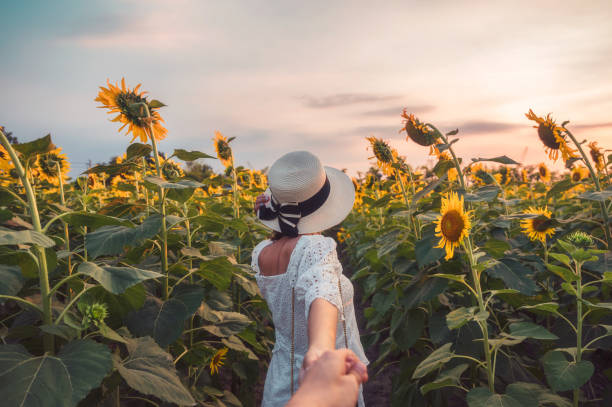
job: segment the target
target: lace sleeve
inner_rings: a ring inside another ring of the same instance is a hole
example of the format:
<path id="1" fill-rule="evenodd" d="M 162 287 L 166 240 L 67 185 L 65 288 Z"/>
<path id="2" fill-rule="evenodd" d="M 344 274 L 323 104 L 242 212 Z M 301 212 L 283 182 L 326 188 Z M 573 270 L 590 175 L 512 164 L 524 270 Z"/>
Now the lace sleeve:
<path id="1" fill-rule="evenodd" d="M 260 272 L 258 265 L 258 258 L 261 251 L 269 242 L 270 241 L 266 239 L 258 243 L 253 249 L 251 255 L 252 256 L 251 261 L 251 266 L 253 270 L 257 273 L 261 273 Z"/>
<path id="2" fill-rule="evenodd" d="M 337 257 L 335 241 L 330 238 L 322 237 L 315 240 L 306 248 L 303 259 L 300 265 L 300 275 L 297 281 L 296 288 L 303 292 L 304 296 L 306 321 L 308 321 L 310 307 L 313 301 L 318 298 L 322 298 L 335 306 L 338 310 L 338 318 L 343 319 L 342 305 L 338 285 L 339 279 L 342 272 L 342 267 Z"/>

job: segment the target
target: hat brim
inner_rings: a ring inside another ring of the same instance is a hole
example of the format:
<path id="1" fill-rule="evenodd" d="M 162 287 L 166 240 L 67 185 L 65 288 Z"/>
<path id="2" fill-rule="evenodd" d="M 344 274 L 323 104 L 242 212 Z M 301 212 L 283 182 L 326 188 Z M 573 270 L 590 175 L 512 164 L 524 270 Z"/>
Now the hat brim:
<path id="1" fill-rule="evenodd" d="M 331 167 L 324 167 L 328 179 L 330 184 L 330 193 L 326 201 L 321 207 L 311 214 L 300 218 L 298 225 L 298 234 L 304 234 L 321 232 L 334 226 L 342 222 L 352 210 L 355 199 L 355 190 L 352 180 L 343 172 Z M 265 226 L 275 231 L 281 232 L 278 219 L 268 220 L 259 220 Z M 263 193 L 270 197 L 271 192 L 269 188 Z"/>

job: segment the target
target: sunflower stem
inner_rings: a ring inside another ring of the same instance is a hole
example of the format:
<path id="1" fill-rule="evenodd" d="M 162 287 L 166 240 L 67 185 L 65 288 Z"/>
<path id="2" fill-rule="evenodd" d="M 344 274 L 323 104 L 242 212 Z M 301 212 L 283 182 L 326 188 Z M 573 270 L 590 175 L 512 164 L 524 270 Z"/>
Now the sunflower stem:
<path id="1" fill-rule="evenodd" d="M 145 188 L 143 183 L 143 190 L 145 199 L 146 209 L 146 214 L 148 218 L 150 211 L 149 206 L 148 191 L 146 187 Z M 146 176 L 146 171 L 147 165 L 145 157 L 142 157 L 142 165 L 143 163 L 142 172 L 142 179 L 144 180 Z"/>
<path id="2" fill-rule="evenodd" d="M 472 277 L 477 294 L 476 298 L 478 303 L 480 313 L 486 312 L 486 308 L 484 304 L 482 289 L 480 282 L 480 276 L 476 269 L 476 264 L 474 260 L 472 244 L 469 235 L 462 244 L 468 256 Z M 486 363 L 486 369 L 488 380 L 489 391 L 494 394 L 494 378 L 495 376 L 491 358 L 491 349 L 489 344 L 487 320 L 479 321 L 479 323 L 483 336 L 483 347 Z"/>
<path id="3" fill-rule="evenodd" d="M 406 207 L 407 207 L 410 214 L 411 226 L 413 227 L 416 239 L 420 241 L 419 233 L 412 211 L 412 206 L 410 201 L 407 196 L 406 190 L 399 170 L 395 167 L 395 172 L 396 178 L 400 186 Z"/>
<path id="4" fill-rule="evenodd" d="M 577 308 L 577 321 L 576 328 L 577 326 L 576 349 L 576 363 L 579 363 L 581 361 L 582 353 L 582 330 L 583 326 L 582 303 L 582 292 L 581 269 L 581 263 L 575 260 L 575 272 L 577 276 L 576 286 Z M 577 407 L 579 404 L 579 387 L 573 391 L 573 403 L 574 407 Z"/>
<path id="5" fill-rule="evenodd" d="M 68 224 L 63 221 L 64 230 L 65 244 L 65 248 L 68 253 L 68 257 L 67 262 L 68 266 L 68 270 L 69 276 L 72 272 L 71 259 L 72 255 L 70 253 L 70 240 Z M 60 202 L 62 206 L 66 206 L 64 187 L 63 180 L 60 163 L 56 160 L 55 162 L 57 170 L 60 190 Z M 70 289 L 70 295 L 72 295 L 72 291 Z"/>
<path id="6" fill-rule="evenodd" d="M 28 175 L 21 164 L 16 152 L 12 147 L 5 134 L 2 128 L 0 131 L 0 142 L 9 154 L 25 190 L 33 227 L 36 232 L 43 233 L 34 190 L 28 179 Z M 52 298 L 49 293 L 50 289 L 45 249 L 37 245 L 34 245 L 38 260 L 38 265 L 39 281 L 43 314 L 43 323 L 49 325 L 53 324 L 52 315 Z M 54 336 L 45 332 L 43 335 L 43 344 L 45 352 L 53 354 L 54 350 Z"/>
<path id="7" fill-rule="evenodd" d="M 601 191 L 601 187 L 599 181 L 599 179 L 593 168 L 580 143 L 576 139 L 572 133 L 567 128 L 563 127 L 563 128 L 566 133 L 577 147 L 581 155 L 584 162 L 588 169 L 596 187 L 597 191 Z M 607 211 L 604 201 L 600 201 L 600 208 L 604 223 L 604 231 L 608 248 L 611 248 L 610 244 L 612 240 L 610 229 L 610 222 Z"/>
<path id="8" fill-rule="evenodd" d="M 448 149 L 451 154 L 456 169 L 458 173 L 459 181 L 460 179 L 460 184 L 463 190 L 466 191 L 466 186 L 464 176 L 462 171 L 460 165 L 459 161 L 452 147 L 448 142 L 448 138 L 433 125 L 429 124 L 435 131 L 437 131 L 440 136 L 446 145 L 448 145 Z"/>
<path id="9" fill-rule="evenodd" d="M 232 190 L 233 196 L 234 218 L 238 220 L 239 214 L 239 200 L 238 193 L 237 174 L 235 169 L 233 153 L 232 151 L 231 162 L 232 173 L 233 187 L 233 192 Z"/>
<path id="10" fill-rule="evenodd" d="M 162 290 L 162 295 L 164 300 L 168 300 L 169 291 L 168 260 L 168 252 L 167 233 L 166 216 L 165 197 L 163 187 L 160 186 L 158 192 L 160 203 L 160 213 L 162 217 L 161 226 L 162 247 L 161 248 L 161 272 L 164 276 Z M 157 177 L 162 178 L 162 175 L 157 146 L 154 130 L 149 108 L 145 102 L 140 104 L 144 107 L 147 119 L 149 136 L 153 150 L 154 160 L 156 168 Z"/>

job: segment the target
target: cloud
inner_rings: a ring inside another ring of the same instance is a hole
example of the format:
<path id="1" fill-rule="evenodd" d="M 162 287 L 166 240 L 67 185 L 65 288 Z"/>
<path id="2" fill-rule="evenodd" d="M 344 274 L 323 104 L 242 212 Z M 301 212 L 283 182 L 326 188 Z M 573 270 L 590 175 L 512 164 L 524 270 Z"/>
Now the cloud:
<path id="1" fill-rule="evenodd" d="M 357 104 L 378 102 L 398 99 L 400 97 L 396 95 L 382 95 L 359 93 L 340 93 L 322 97 L 304 96 L 300 98 L 303 102 L 305 106 L 312 108 L 321 108 L 323 109 Z"/>
<path id="2" fill-rule="evenodd" d="M 460 129 L 459 135 L 467 135 L 488 133 L 492 133 L 505 132 L 522 128 L 525 128 L 525 125 L 514 123 L 499 122 L 479 121 L 471 121 L 455 126 L 451 126 Z"/>
<path id="3" fill-rule="evenodd" d="M 571 122 L 568 126 L 568 127 L 572 127 L 576 129 L 580 129 L 584 130 L 589 129 L 596 129 L 607 128 L 612 127 L 612 122 L 604 122 L 602 123 L 582 124 L 572 125 Z"/>
<path id="4" fill-rule="evenodd" d="M 432 105 L 414 105 L 410 106 L 406 106 L 385 108 L 366 111 L 359 114 L 366 116 L 399 116 L 405 108 L 407 112 L 411 112 L 419 114 L 426 113 L 435 110 L 436 107 Z"/>
<path id="5" fill-rule="evenodd" d="M 354 129 L 354 132 L 362 134 L 362 133 L 373 134 L 382 134 L 397 135 L 401 127 L 400 125 L 393 126 L 375 125 L 369 126 L 361 126 Z"/>

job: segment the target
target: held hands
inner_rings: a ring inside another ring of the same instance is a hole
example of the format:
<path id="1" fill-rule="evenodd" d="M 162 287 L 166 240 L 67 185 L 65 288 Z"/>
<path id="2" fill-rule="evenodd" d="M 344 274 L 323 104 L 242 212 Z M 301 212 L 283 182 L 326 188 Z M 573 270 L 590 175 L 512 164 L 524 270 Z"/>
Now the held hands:
<path id="1" fill-rule="evenodd" d="M 350 349 L 340 349 L 339 350 L 327 351 L 323 353 L 304 370 L 301 383 L 298 390 L 289 402 L 286 407 L 316 406 L 321 407 L 354 407 L 357 401 L 359 385 L 368 380 L 367 368 Z"/>
<path id="2" fill-rule="evenodd" d="M 263 206 L 268 202 L 270 198 L 264 194 L 260 194 L 256 199 L 254 207 L 255 214 L 257 214 L 257 212 L 261 206 Z"/>

